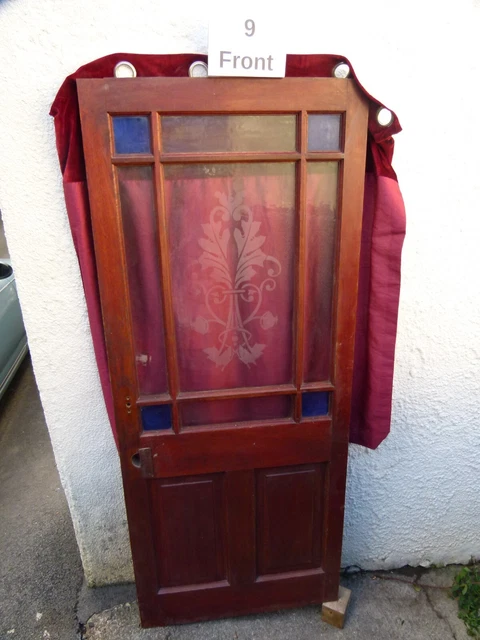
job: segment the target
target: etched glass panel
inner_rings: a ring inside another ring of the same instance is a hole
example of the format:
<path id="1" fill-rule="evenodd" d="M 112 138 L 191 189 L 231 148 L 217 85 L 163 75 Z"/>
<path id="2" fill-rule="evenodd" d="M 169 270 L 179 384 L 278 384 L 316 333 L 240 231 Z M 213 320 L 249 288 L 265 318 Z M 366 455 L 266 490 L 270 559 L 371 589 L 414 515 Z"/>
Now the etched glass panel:
<path id="1" fill-rule="evenodd" d="M 295 167 L 293 163 L 226 164 L 165 165 L 165 200 L 169 223 L 169 241 L 180 382 L 180 388 L 185 391 L 280 384 L 292 382 L 292 329 L 295 241 Z"/>
<path id="2" fill-rule="evenodd" d="M 193 401 L 180 405 L 181 418 L 183 426 L 193 426 L 213 424 L 229 424 L 254 420 L 273 420 L 292 417 L 292 398 L 288 396 L 262 397 L 220 400 L 210 401 Z"/>
<path id="3" fill-rule="evenodd" d="M 328 415 L 329 411 L 329 402 L 330 392 L 306 392 L 302 394 L 302 418 L 311 417 L 318 417 Z"/>
<path id="4" fill-rule="evenodd" d="M 310 162 L 307 167 L 307 186 L 306 229 L 307 233 L 306 256 L 305 305 L 305 325 L 304 380 L 308 382 L 329 380 L 332 348 L 332 311 L 334 283 L 336 233 L 338 165 L 336 162 Z"/>
<path id="5" fill-rule="evenodd" d="M 342 118 L 341 114 L 310 114 L 308 117 L 308 151 L 340 151 L 341 129 Z"/>
<path id="6" fill-rule="evenodd" d="M 141 413 L 142 425 L 144 430 L 166 430 L 172 428 L 172 413 L 170 405 L 166 404 L 167 405 L 157 405 L 143 406 L 141 409 Z"/>
<path id="7" fill-rule="evenodd" d="M 296 115 L 205 115 L 203 116 L 162 116 L 162 147 L 164 152 L 173 153 L 228 152 L 281 152 L 296 151 Z"/>
<path id="8" fill-rule="evenodd" d="M 116 154 L 151 153 L 150 128 L 150 118 L 147 116 L 116 116 L 112 118 L 113 122 L 114 144 Z"/>
<path id="9" fill-rule="evenodd" d="M 159 264 L 158 235 L 151 167 L 126 166 L 117 168 L 118 185 L 120 198 L 127 268 L 138 385 L 140 393 L 161 393 L 167 391 L 167 382 L 161 288 Z"/>

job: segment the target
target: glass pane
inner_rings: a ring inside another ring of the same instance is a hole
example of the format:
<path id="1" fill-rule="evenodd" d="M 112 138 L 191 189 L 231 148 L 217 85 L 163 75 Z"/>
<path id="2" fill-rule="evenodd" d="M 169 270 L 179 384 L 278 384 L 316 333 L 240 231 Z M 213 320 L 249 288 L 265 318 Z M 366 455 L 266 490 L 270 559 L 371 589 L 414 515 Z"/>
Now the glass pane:
<path id="1" fill-rule="evenodd" d="M 308 151 L 341 151 L 340 139 L 342 116 L 339 114 L 310 114 L 308 117 Z"/>
<path id="2" fill-rule="evenodd" d="M 302 417 L 317 417 L 327 415 L 329 411 L 329 400 L 330 392 L 307 392 L 302 394 Z"/>
<path id="3" fill-rule="evenodd" d="M 187 426 L 233 423 L 254 420 L 271 420 L 292 417 L 292 400 L 290 396 L 273 396 L 267 397 L 188 402 L 180 406 L 182 425 Z"/>
<path id="4" fill-rule="evenodd" d="M 332 311 L 334 276 L 336 233 L 338 164 L 334 162 L 314 162 L 307 165 L 307 187 L 306 228 L 307 234 L 306 257 L 305 308 L 305 335 L 304 380 L 308 382 L 329 380 L 330 370 L 332 339 Z"/>
<path id="5" fill-rule="evenodd" d="M 126 166 L 117 168 L 129 286 L 138 383 L 140 393 L 161 393 L 167 391 L 167 382 L 161 290 L 157 228 L 151 167 Z"/>
<path id="6" fill-rule="evenodd" d="M 257 152 L 296 151 L 296 115 L 208 115 L 206 116 L 162 116 L 162 144 L 164 152 L 179 153 L 192 152 Z"/>
<path id="7" fill-rule="evenodd" d="M 182 390 L 216 389 L 288 383 L 292 381 L 292 328 L 295 240 L 295 163 L 275 163 L 227 164 L 165 165 L 165 199 L 169 222 L 173 295 L 177 338 L 180 385 Z"/>
<path id="8" fill-rule="evenodd" d="M 172 414 L 170 405 L 156 405 L 152 406 L 145 406 L 141 408 L 141 414 L 143 429 L 146 430 L 164 430 L 172 428 Z"/>
<path id="9" fill-rule="evenodd" d="M 150 130 L 150 120 L 148 116 L 117 116 L 113 118 L 113 125 L 115 153 L 120 154 L 147 153 L 151 153 Z"/>

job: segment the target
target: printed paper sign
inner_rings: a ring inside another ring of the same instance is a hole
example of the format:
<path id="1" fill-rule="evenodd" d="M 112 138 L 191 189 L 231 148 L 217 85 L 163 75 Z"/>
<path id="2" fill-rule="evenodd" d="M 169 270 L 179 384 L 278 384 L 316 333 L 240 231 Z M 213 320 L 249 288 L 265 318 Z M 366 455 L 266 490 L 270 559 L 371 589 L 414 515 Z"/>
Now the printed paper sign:
<path id="1" fill-rule="evenodd" d="M 274 18 L 264 13 L 252 12 L 239 12 L 232 9 L 227 16 L 212 15 L 209 27 L 208 70 L 208 76 L 261 77 L 285 77 L 286 58 L 285 41 L 283 25 L 278 17 Z"/>

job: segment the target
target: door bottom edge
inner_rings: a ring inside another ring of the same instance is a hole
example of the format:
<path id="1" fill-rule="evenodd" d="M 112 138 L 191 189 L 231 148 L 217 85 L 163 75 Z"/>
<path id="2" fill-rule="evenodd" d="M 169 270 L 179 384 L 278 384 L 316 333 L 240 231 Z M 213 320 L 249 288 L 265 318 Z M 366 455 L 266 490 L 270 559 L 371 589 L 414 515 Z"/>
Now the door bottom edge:
<path id="1" fill-rule="evenodd" d="M 144 620 L 140 615 L 142 628 L 164 627 L 191 624 L 199 622 L 204 622 L 222 619 L 245 617 L 250 617 L 264 613 L 272 613 L 276 612 L 281 613 L 283 610 L 301 608 L 317 605 L 320 607 L 325 601 L 324 597 L 296 601 L 289 603 L 281 602 L 270 605 L 262 605 L 257 607 L 249 606 L 242 609 L 237 605 L 235 609 L 220 612 L 216 611 L 209 614 L 205 614 L 190 616 L 180 616 L 158 615 L 153 618 L 149 617 Z"/>

